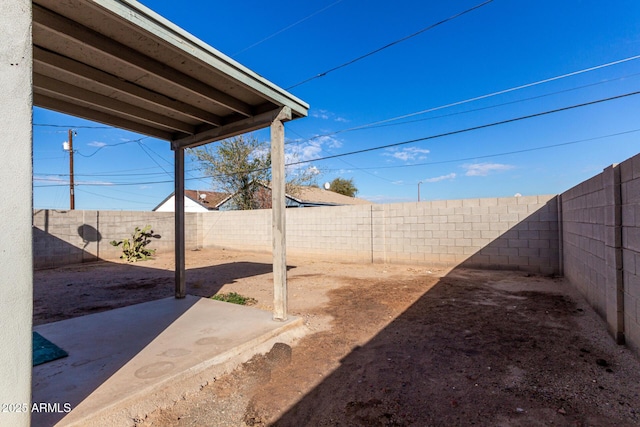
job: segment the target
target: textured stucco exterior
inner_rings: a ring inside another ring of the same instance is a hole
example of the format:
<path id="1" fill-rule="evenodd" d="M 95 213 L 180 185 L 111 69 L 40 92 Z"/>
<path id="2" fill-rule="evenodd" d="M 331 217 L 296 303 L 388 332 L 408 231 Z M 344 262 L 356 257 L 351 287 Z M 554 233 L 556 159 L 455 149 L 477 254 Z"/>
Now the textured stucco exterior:
<path id="1" fill-rule="evenodd" d="M 32 201 L 32 67 L 31 0 L 3 0 L 0 15 L 0 32 L 2 39 L 0 47 L 0 128 L 4 136 L 0 161 L 0 232 L 0 270 L 2 274 L 0 290 L 1 307 L 0 312 L 0 403 L 7 404 L 29 405 L 31 396 L 31 350 L 32 306 L 32 239 L 30 218 Z M 14 406 L 12 412 L 0 412 L 0 425 L 15 426 L 29 426 L 30 412 Z"/>

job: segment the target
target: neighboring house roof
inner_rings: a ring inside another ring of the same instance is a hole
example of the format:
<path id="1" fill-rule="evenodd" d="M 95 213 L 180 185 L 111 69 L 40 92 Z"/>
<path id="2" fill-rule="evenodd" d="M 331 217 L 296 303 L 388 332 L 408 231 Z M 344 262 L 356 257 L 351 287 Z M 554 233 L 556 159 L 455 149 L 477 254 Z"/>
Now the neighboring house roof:
<path id="1" fill-rule="evenodd" d="M 227 193 L 210 191 L 196 190 L 185 190 L 185 196 L 193 200 L 209 210 L 216 209 L 218 204 L 230 195 Z"/>
<path id="2" fill-rule="evenodd" d="M 217 192 L 201 190 L 185 190 L 185 198 L 197 204 L 206 210 L 217 210 L 219 203 L 229 197 L 228 193 Z M 173 192 L 155 207 L 154 206 L 153 211 L 156 211 L 174 197 L 175 192 Z"/>
<path id="3" fill-rule="evenodd" d="M 300 186 L 295 188 L 295 196 L 286 193 L 287 207 L 296 207 L 358 205 L 372 204 L 372 202 L 362 199 L 347 196 L 317 187 Z M 217 210 L 234 209 L 228 202 L 233 199 L 233 195 L 227 193 L 199 190 L 185 190 L 185 197 L 199 205 L 206 210 Z M 263 190 L 266 194 L 262 194 L 259 198 L 264 200 L 264 204 L 263 208 L 271 208 L 270 187 L 264 185 Z M 174 193 L 172 193 L 152 210 L 156 211 L 173 198 Z M 173 206 L 168 206 L 169 210 L 173 210 Z"/>
<path id="4" fill-rule="evenodd" d="M 362 199 L 347 196 L 317 187 L 301 186 L 295 188 L 290 192 L 296 195 L 286 193 L 286 203 L 287 207 L 305 207 L 328 206 L 357 205 L 372 204 L 372 202 Z M 261 184 L 262 186 L 258 193 L 257 198 L 260 208 L 271 209 L 271 188 L 267 185 Z M 232 210 L 236 209 L 233 204 L 234 194 L 221 201 L 218 205 L 219 210 Z"/>
<path id="5" fill-rule="evenodd" d="M 372 204 L 373 202 L 358 198 L 346 196 L 342 194 L 316 187 L 304 186 L 296 187 L 295 196 L 286 195 L 304 204 L 329 205 L 355 205 Z"/>

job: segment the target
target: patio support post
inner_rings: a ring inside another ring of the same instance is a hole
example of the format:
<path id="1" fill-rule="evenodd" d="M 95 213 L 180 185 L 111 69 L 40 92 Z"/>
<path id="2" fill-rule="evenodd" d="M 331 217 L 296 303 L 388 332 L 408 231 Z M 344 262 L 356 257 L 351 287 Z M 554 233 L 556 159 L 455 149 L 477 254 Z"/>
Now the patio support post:
<path id="1" fill-rule="evenodd" d="M 174 178 L 175 190 L 174 194 L 175 198 L 175 289 L 175 298 L 181 299 L 185 297 L 186 293 L 185 276 L 185 220 L 184 187 L 184 148 L 174 147 L 174 165 L 175 171 Z"/>
<path id="2" fill-rule="evenodd" d="M 272 186 L 272 223 L 273 257 L 274 305 L 274 320 L 283 321 L 287 320 L 287 284 L 286 255 L 285 184 L 284 134 L 284 128 L 283 121 L 291 119 L 291 111 L 289 107 L 283 107 L 270 126 L 271 138 Z"/>

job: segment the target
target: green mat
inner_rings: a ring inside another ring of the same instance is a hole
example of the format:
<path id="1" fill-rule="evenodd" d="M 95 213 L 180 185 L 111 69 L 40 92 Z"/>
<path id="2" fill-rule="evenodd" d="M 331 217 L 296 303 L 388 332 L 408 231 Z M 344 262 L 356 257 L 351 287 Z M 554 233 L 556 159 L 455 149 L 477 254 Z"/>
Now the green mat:
<path id="1" fill-rule="evenodd" d="M 33 358 L 33 366 L 35 366 L 51 361 L 68 356 L 68 353 L 34 331 L 32 340 Z"/>

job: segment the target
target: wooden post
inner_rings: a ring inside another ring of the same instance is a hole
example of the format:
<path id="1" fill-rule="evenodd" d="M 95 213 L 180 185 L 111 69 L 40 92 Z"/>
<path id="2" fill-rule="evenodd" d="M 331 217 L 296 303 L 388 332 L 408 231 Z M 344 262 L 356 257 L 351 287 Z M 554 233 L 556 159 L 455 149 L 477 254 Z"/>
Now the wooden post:
<path id="1" fill-rule="evenodd" d="M 68 140 L 69 148 L 70 164 L 69 162 L 70 168 L 70 210 L 75 210 L 75 203 L 74 172 L 74 168 L 73 145 L 73 130 L 69 128 L 68 133 Z"/>
<path id="2" fill-rule="evenodd" d="M 185 275 L 185 218 L 184 195 L 184 148 L 174 147 L 174 166 L 175 174 L 174 178 L 175 190 L 174 194 L 175 198 L 175 292 L 175 297 L 179 299 L 184 298 L 186 294 Z"/>
<path id="3" fill-rule="evenodd" d="M 286 228 L 285 211 L 286 207 L 285 196 L 285 171 L 284 148 L 284 129 L 283 120 L 291 120 L 291 111 L 289 107 L 284 107 L 271 124 L 270 129 L 271 133 L 272 189 L 272 224 L 273 258 L 274 302 L 274 320 L 283 321 L 287 320 L 287 305 L 288 301 L 287 288 L 286 251 Z"/>

